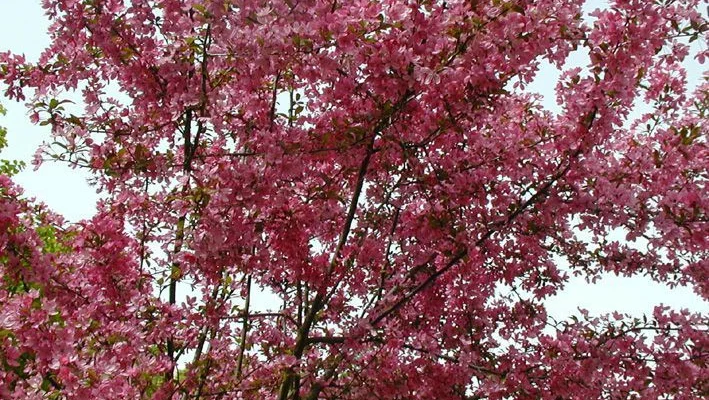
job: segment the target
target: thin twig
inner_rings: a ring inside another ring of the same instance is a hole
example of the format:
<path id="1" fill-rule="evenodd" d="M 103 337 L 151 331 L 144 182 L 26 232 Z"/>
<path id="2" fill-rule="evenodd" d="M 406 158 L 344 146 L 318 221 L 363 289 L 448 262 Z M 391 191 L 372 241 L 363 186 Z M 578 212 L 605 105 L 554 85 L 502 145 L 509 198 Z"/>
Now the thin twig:
<path id="1" fill-rule="evenodd" d="M 241 340 L 236 373 L 237 379 L 240 379 L 242 375 L 242 370 L 244 357 L 246 346 L 247 334 L 248 330 L 249 318 L 248 320 L 249 313 L 251 290 L 251 275 L 248 275 L 246 284 L 247 288 L 246 289 L 247 291 L 245 300 L 244 311 L 244 316 L 242 325 Z"/>

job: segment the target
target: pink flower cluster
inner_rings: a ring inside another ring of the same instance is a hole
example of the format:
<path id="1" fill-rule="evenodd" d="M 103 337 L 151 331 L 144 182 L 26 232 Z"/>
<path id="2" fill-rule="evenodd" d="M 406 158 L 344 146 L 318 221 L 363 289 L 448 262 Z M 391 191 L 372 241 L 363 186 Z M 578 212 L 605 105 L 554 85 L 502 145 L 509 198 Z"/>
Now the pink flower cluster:
<path id="1" fill-rule="evenodd" d="M 573 273 L 594 280 L 604 273 L 647 276 L 670 285 L 693 285 L 700 297 L 709 299 L 707 83 L 688 94 L 683 60 L 706 58 L 707 20 L 697 11 L 700 1 L 617 0 L 585 17 L 581 1 L 247 0 L 44 0 L 52 42 L 36 64 L 14 54 L 0 53 L 0 77 L 6 98 L 29 101 L 34 122 L 52 127 L 49 154 L 91 172 L 94 185 L 105 195 L 94 218 L 72 225 L 25 198 L 7 177 L 0 177 L 0 397 L 11 399 L 456 399 L 703 398 L 709 391 L 707 316 L 659 307 L 645 318 L 616 314 L 553 322 L 542 305 Z M 547 111 L 527 88 L 544 60 L 564 70 L 555 89 L 561 112 Z M 564 66 L 573 51 L 590 56 L 588 64 L 575 69 Z M 278 299 L 269 309 L 256 305 L 260 292 Z M 639 100 L 651 111 L 636 119 L 631 112 Z"/>

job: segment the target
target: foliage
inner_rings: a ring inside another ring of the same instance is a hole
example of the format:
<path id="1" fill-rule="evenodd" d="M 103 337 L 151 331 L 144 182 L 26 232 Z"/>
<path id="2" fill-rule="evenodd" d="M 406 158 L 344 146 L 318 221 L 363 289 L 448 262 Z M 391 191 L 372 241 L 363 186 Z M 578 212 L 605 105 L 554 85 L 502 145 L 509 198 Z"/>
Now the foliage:
<path id="1" fill-rule="evenodd" d="M 20 172 L 24 166 L 23 162 L 16 160 L 12 160 L 0 159 L 0 174 L 10 176 L 14 175 Z M 0 125 L 0 154 L 3 149 L 7 147 L 8 143 L 6 138 L 7 132 L 6 128 Z M 0 116 L 4 116 L 6 114 L 6 110 L 0 103 Z"/>
<path id="2" fill-rule="evenodd" d="M 0 398 L 309 399 L 702 398 L 709 393 L 707 317 L 658 306 L 654 314 L 640 319 L 618 314 L 553 321 L 542 304 L 573 274 L 592 280 L 604 272 L 647 276 L 670 285 L 692 285 L 703 299 L 709 298 L 707 251 L 707 81 L 689 94 L 683 60 L 706 58 L 707 23 L 694 1 L 615 0 L 608 8 L 584 17 L 581 0 L 447 1 L 226 0 L 44 0 L 51 21 L 51 44 L 35 64 L 16 54 L 0 53 L 0 74 L 7 98 L 28 101 L 34 122 L 52 129 L 47 155 L 92 172 L 94 185 L 105 195 L 94 218 L 73 225 L 24 199 L 3 170 L 0 180 Z M 556 87 L 559 113 L 543 109 L 539 97 L 525 90 L 545 60 L 563 71 Z M 565 66 L 573 50 L 589 56 L 583 68 Z M 278 298 L 277 309 L 258 308 L 258 293 Z M 631 114 L 637 101 L 649 105 L 644 115 Z M 699 39 L 704 48 L 687 44 Z"/>

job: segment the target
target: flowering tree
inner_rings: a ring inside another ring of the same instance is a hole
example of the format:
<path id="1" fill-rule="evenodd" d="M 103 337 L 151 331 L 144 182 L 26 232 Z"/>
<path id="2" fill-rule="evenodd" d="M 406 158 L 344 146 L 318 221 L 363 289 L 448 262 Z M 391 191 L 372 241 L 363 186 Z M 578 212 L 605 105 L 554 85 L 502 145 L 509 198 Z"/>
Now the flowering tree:
<path id="1" fill-rule="evenodd" d="M 52 42 L 35 64 L 16 54 L 0 53 L 0 72 L 7 98 L 28 101 L 34 122 L 51 127 L 52 143 L 37 154 L 91 170 L 95 187 L 105 195 L 94 218 L 73 225 L 24 199 L 3 170 L 0 187 L 0 397 L 23 399 L 301 399 L 704 398 L 709 392 L 707 316 L 657 307 L 654 315 L 639 319 L 619 314 L 553 321 L 542 304 L 573 274 L 593 280 L 604 272 L 647 276 L 670 285 L 693 285 L 700 297 L 709 298 L 707 165 L 707 82 L 689 94 L 682 61 L 691 56 L 702 62 L 708 50 L 695 50 L 688 42 L 706 39 L 707 25 L 696 0 L 618 0 L 586 21 L 579 1 L 275 0 L 44 0 Z M 555 89 L 561 112 L 545 111 L 538 96 L 524 91 L 544 59 L 564 71 Z M 256 293 L 267 293 L 279 302 L 269 310 L 254 306 Z M 564 67 L 574 49 L 590 57 L 582 68 Z M 637 101 L 647 104 L 645 115 L 630 116 Z"/>

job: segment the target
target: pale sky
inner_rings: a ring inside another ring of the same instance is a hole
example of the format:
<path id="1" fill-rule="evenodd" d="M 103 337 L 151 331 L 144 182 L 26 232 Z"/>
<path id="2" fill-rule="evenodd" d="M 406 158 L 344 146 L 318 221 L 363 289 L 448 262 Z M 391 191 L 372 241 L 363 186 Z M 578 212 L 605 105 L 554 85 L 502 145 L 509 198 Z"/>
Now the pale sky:
<path id="1" fill-rule="evenodd" d="M 30 162 L 37 147 L 50 136 L 47 127 L 34 126 L 30 123 L 25 106 L 1 98 L 2 103 L 8 110 L 7 116 L 0 118 L 0 124 L 8 128 L 9 148 L 2 153 L 2 158 L 25 160 L 29 167 L 16 177 L 15 181 L 25 188 L 27 196 L 40 200 L 71 222 L 90 217 L 95 211 L 95 205 L 98 195 L 86 182 L 87 175 L 83 171 L 71 169 L 65 165 L 54 163 L 45 163 L 38 171 L 34 171 Z M 586 308 L 592 315 L 616 311 L 639 315 L 652 312 L 654 306 L 663 303 L 674 308 L 686 308 L 709 315 L 709 304 L 694 294 L 690 288 L 670 288 L 641 277 L 629 278 L 606 276 L 597 284 L 587 284 L 581 279 L 572 279 L 561 293 L 547 302 L 549 314 L 558 319 L 562 319 L 576 312 L 577 307 Z M 10 50 L 17 53 L 24 53 L 29 60 L 36 60 L 42 50 L 48 43 L 46 32 L 48 23 L 40 6 L 41 0 L 0 0 L 0 15 L 2 19 L 0 26 L 0 51 Z M 528 89 L 541 93 L 544 97 L 543 103 L 547 108 L 555 107 L 553 88 L 559 73 L 547 65 L 541 71 L 537 79 Z M 706 69 L 698 65 L 690 65 L 688 74 L 691 81 L 697 82 Z M 603 5 L 602 1 L 595 1 L 585 7 L 590 10 Z M 583 64 L 583 58 L 576 58 L 572 63 Z"/>

